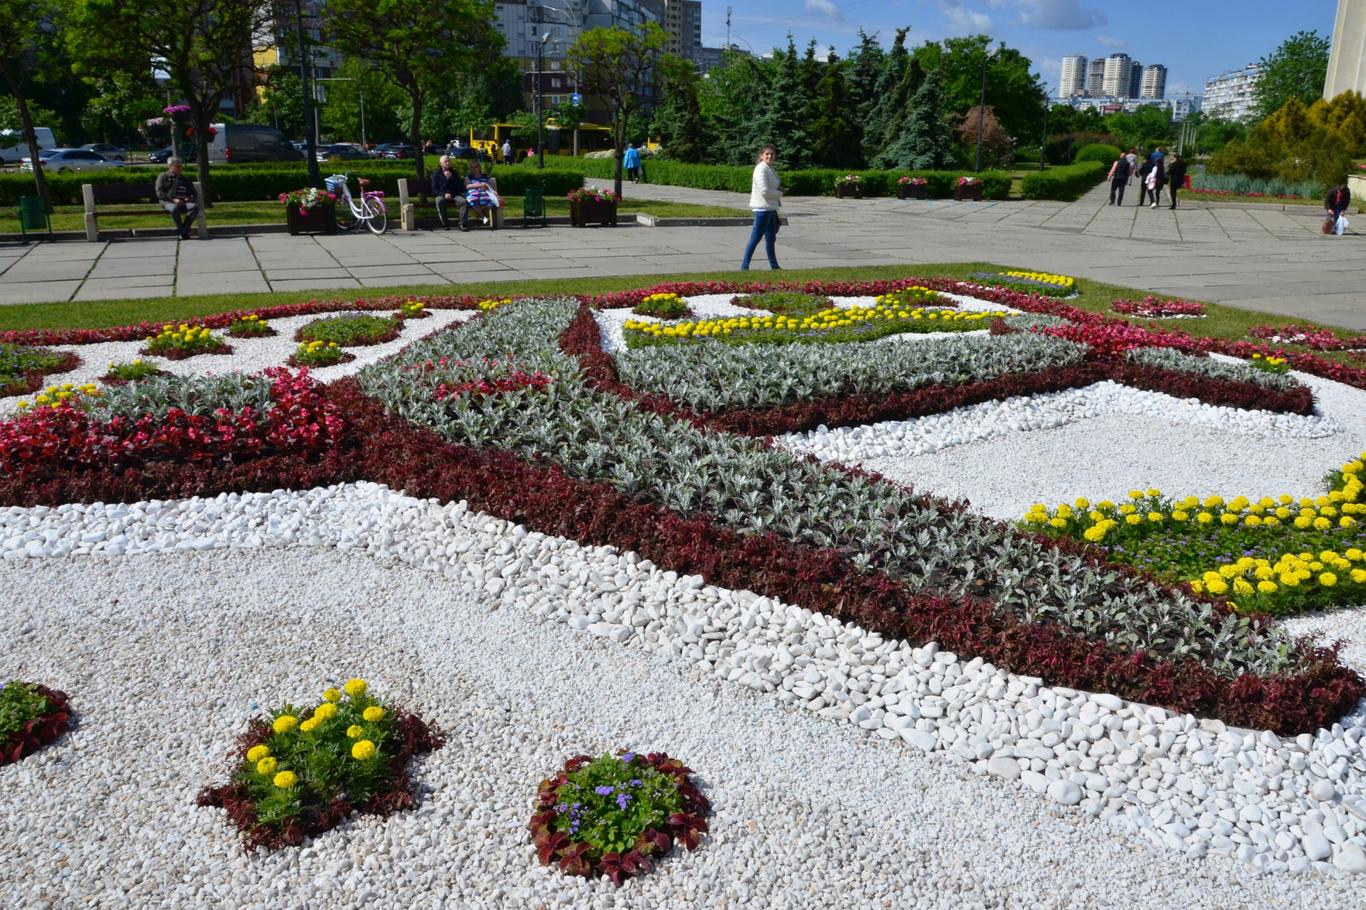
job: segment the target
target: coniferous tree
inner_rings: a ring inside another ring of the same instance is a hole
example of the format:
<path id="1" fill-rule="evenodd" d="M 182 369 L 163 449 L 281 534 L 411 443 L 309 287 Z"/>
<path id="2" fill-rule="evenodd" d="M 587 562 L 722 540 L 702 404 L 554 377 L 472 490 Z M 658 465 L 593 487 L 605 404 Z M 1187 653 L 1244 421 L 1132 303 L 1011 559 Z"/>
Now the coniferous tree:
<path id="1" fill-rule="evenodd" d="M 862 164 L 861 130 L 850 102 L 849 91 L 837 56 L 833 48 L 829 49 L 825 73 L 818 86 L 818 112 L 814 127 L 814 155 L 816 164 L 827 167 L 856 169 Z"/>
<path id="2" fill-rule="evenodd" d="M 876 34 L 869 36 L 860 27 L 859 34 L 860 41 L 857 49 L 850 58 L 851 63 L 847 83 L 851 102 L 859 123 L 866 125 L 867 118 L 876 100 L 876 84 L 886 56 L 876 39 Z"/>
<path id="3" fill-rule="evenodd" d="M 892 51 L 886 56 L 875 87 L 875 101 L 869 113 L 864 119 L 864 134 L 863 141 L 866 160 L 875 160 L 883 148 L 889 143 L 887 133 L 889 124 L 894 118 L 893 97 L 896 88 L 904 79 L 910 56 L 905 47 L 906 34 L 910 31 L 908 27 L 897 29 Z"/>
<path id="4" fill-rule="evenodd" d="M 816 42 L 814 38 L 809 41 L 800 65 L 799 79 L 807 112 L 807 123 L 813 123 L 818 114 L 819 100 L 819 86 L 822 74 L 821 65 L 816 57 Z"/>
<path id="5" fill-rule="evenodd" d="M 662 58 L 658 73 L 663 89 L 663 102 L 654 110 L 651 122 L 653 130 L 662 140 L 664 152 L 669 158 L 689 163 L 698 163 L 702 161 L 708 145 L 705 135 L 698 97 L 698 76 L 691 62 L 671 54 Z"/>
<path id="6" fill-rule="evenodd" d="M 811 159 L 811 139 L 805 127 L 806 106 L 802 97 L 795 46 L 790 35 L 787 51 L 782 58 L 768 93 L 768 101 L 765 112 L 759 120 L 755 132 L 752 151 L 756 152 L 762 145 L 771 143 L 778 148 L 778 159 L 783 167 L 790 169 L 808 167 Z"/>
<path id="7" fill-rule="evenodd" d="M 888 169 L 940 169 L 946 167 L 953 157 L 952 145 L 944 119 L 938 74 L 932 71 L 925 75 L 910 104 L 909 112 L 894 142 L 880 155 L 879 164 Z"/>
<path id="8" fill-rule="evenodd" d="M 887 149 L 896 144 L 910 115 L 912 100 L 925 78 L 924 71 L 917 60 L 912 56 L 906 68 L 902 79 L 895 88 L 887 104 L 888 115 L 883 127 L 882 149 L 874 163 L 882 161 Z"/>

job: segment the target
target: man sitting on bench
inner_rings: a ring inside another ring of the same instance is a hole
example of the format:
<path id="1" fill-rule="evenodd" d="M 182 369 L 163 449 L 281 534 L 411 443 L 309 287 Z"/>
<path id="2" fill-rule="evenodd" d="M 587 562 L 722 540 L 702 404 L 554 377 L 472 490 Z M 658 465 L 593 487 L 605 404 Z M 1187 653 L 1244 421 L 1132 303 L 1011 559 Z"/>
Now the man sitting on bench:
<path id="1" fill-rule="evenodd" d="M 190 229 L 197 206 L 197 194 L 193 183 L 182 174 L 182 159 L 174 157 L 167 159 L 168 170 L 159 175 L 155 184 L 156 196 L 166 210 L 172 217 L 181 240 L 190 239 Z"/>
<path id="2" fill-rule="evenodd" d="M 450 229 L 450 222 L 447 210 L 450 205 L 457 206 L 459 217 L 459 227 L 461 231 L 468 231 L 468 207 L 466 197 L 466 185 L 464 179 L 453 169 L 449 155 L 442 155 L 439 160 L 439 168 L 432 173 L 431 185 L 437 211 L 438 219 L 444 229 Z"/>

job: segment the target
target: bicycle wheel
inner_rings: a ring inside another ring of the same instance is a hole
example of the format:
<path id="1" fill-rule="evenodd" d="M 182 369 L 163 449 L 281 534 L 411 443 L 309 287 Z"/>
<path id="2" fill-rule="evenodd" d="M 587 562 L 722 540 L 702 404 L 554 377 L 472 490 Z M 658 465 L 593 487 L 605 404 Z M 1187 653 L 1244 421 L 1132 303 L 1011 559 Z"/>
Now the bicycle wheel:
<path id="1" fill-rule="evenodd" d="M 356 213 L 351 207 L 348 200 L 340 199 L 337 205 L 337 219 L 338 227 L 344 231 L 349 231 L 354 229 L 360 221 Z"/>
<path id="2" fill-rule="evenodd" d="M 381 235 L 385 232 L 387 225 L 387 209 L 383 201 L 367 197 L 363 202 L 367 216 L 366 225 L 369 230 L 376 235 Z"/>

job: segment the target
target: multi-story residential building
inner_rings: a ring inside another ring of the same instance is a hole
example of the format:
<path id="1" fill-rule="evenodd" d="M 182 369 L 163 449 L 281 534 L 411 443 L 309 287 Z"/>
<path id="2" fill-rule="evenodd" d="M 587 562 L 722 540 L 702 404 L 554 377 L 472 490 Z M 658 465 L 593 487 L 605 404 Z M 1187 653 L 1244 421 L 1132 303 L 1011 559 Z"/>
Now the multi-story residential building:
<path id="1" fill-rule="evenodd" d="M 1104 94 L 1103 88 L 1106 65 L 1105 59 L 1096 59 L 1090 61 L 1087 68 L 1086 89 L 1085 94 L 1090 97 L 1098 97 Z"/>
<path id="2" fill-rule="evenodd" d="M 1132 60 L 1130 64 L 1130 70 L 1126 97 L 1135 98 L 1140 96 L 1144 67 L 1138 60 Z"/>
<path id="3" fill-rule="evenodd" d="M 701 0 L 662 0 L 663 25 L 668 38 L 667 51 L 696 63 L 701 61 Z"/>
<path id="4" fill-rule="evenodd" d="M 1262 73 L 1259 64 L 1250 64 L 1242 69 L 1223 73 L 1204 83 L 1203 111 L 1211 117 L 1228 120 L 1245 120 L 1253 113 L 1255 87 Z"/>
<path id="5" fill-rule="evenodd" d="M 1070 55 L 1063 58 L 1061 68 L 1058 94 L 1059 98 L 1065 98 L 1084 95 L 1086 91 L 1086 82 L 1088 58 L 1080 55 Z"/>
<path id="6" fill-rule="evenodd" d="M 1132 61 L 1127 54 L 1117 53 L 1105 58 L 1104 65 L 1101 94 L 1112 97 L 1127 97 L 1131 76 Z"/>
<path id="7" fill-rule="evenodd" d="M 1146 99 L 1162 99 L 1165 95 L 1167 71 L 1166 66 L 1159 64 L 1153 64 L 1143 69 L 1141 90 L 1137 96 Z"/>
<path id="8" fill-rule="evenodd" d="M 1173 122 L 1180 122 L 1192 112 L 1200 110 L 1200 97 L 1188 97 L 1181 99 L 1122 99 L 1103 97 L 1092 98 L 1074 97 L 1055 102 L 1054 106 L 1065 105 L 1078 109 L 1095 109 L 1104 114 L 1118 113 L 1122 112 L 1131 113 L 1142 107 L 1155 106 L 1171 110 Z"/>
<path id="9" fill-rule="evenodd" d="M 1323 94 L 1324 99 L 1331 99 L 1348 90 L 1366 94 L 1366 6 L 1357 0 L 1338 0 L 1329 61 Z"/>

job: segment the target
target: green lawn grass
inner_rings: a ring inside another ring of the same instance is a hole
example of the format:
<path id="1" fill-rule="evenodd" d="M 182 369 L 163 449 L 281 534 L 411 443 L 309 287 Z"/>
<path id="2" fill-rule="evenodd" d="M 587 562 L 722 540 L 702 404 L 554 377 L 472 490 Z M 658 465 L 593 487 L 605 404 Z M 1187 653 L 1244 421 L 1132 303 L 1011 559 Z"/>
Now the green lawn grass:
<path id="1" fill-rule="evenodd" d="M 284 223 L 283 206 L 272 201 L 217 203 L 206 211 L 209 226 Z M 662 217 L 708 218 L 713 217 L 750 217 L 749 210 L 722 207 L 628 198 L 619 206 L 622 214 L 646 213 Z M 148 204 L 130 206 L 101 206 L 98 211 L 100 229 L 107 230 L 160 228 L 173 226 L 168 215 L 119 215 L 120 211 L 146 209 Z M 52 219 L 53 231 L 84 231 L 83 206 L 56 206 Z M 18 208 L 0 211 L 0 233 L 19 233 Z M 545 200 L 547 214 L 561 216 L 569 215 L 568 199 L 553 197 Z M 512 217 L 521 217 L 523 202 L 521 195 L 503 198 L 507 214 Z M 390 198 L 385 201 L 391 223 L 398 220 L 398 199 Z"/>
<path id="2" fill-rule="evenodd" d="M 977 272 L 1029 267 L 1029 263 L 998 264 L 972 263 L 785 270 L 775 277 L 761 271 L 743 276 L 735 271 L 488 282 L 448 285 L 407 285 L 350 292 L 324 291 L 291 291 L 142 299 L 8 305 L 0 308 L 0 329 L 98 328 L 149 321 L 182 320 L 215 313 L 322 299 L 351 299 L 387 295 L 464 294 L 493 296 L 598 293 L 648 286 L 668 281 L 745 280 L 753 281 L 870 280 L 926 276 L 965 278 Z M 1302 320 L 1207 303 L 1207 319 L 1157 322 L 1199 336 L 1233 339 L 1245 338 L 1248 327 L 1265 323 L 1314 325 Z M 1108 311 L 1114 298 L 1139 299 L 1146 295 L 1141 290 L 1079 279 L 1080 296 L 1067 302 L 1083 309 L 1114 315 Z M 1350 362 L 1351 354 L 1323 355 Z M 1139 325 L 1147 321 L 1132 319 Z"/>

